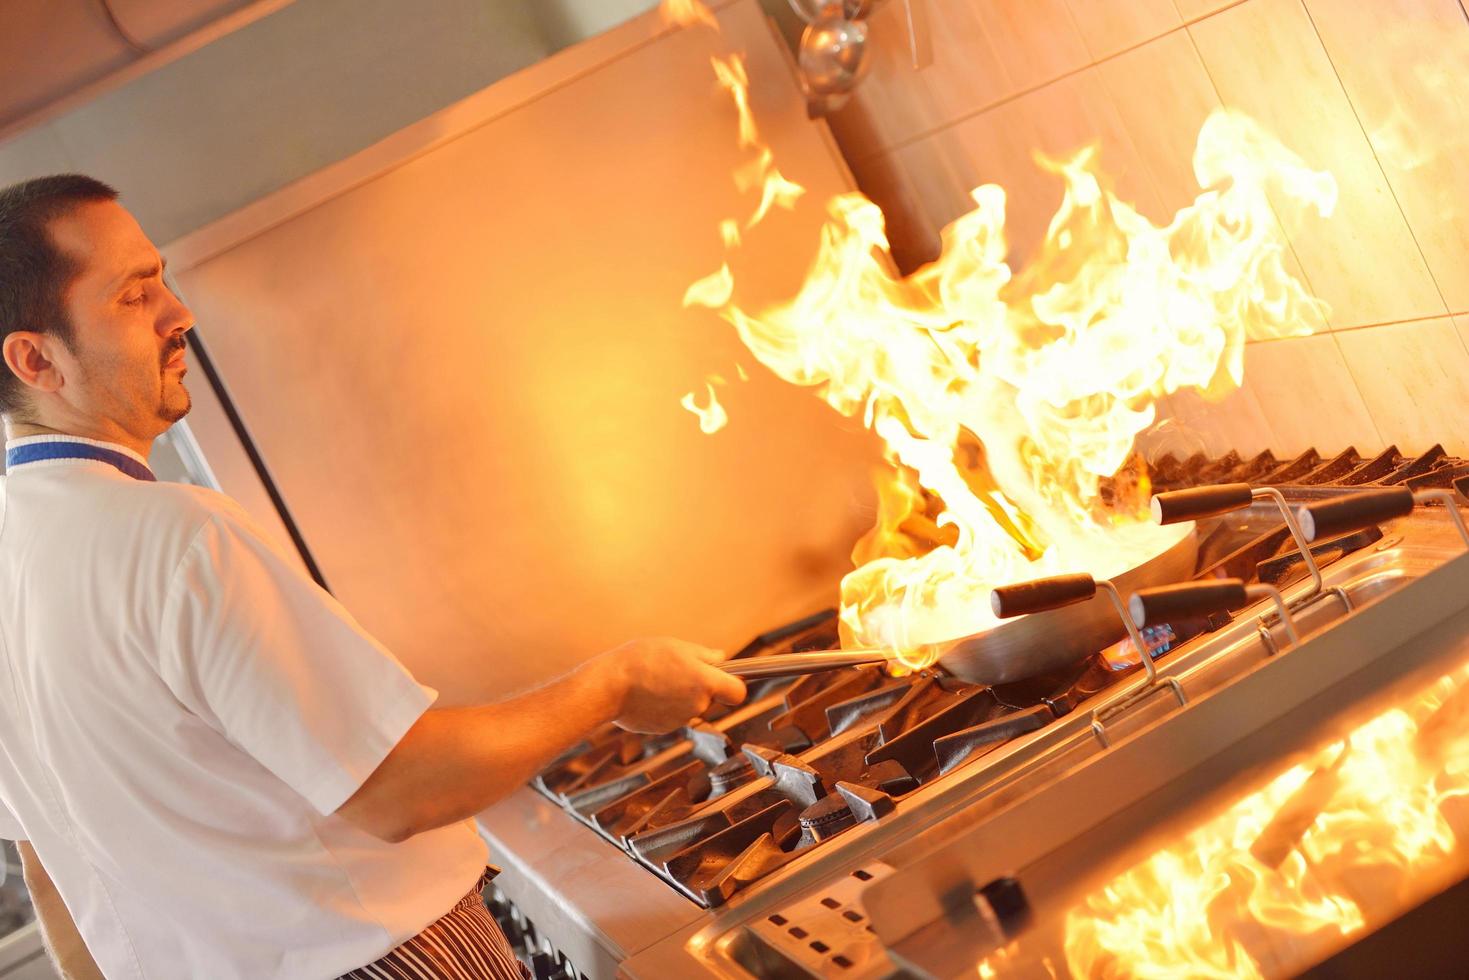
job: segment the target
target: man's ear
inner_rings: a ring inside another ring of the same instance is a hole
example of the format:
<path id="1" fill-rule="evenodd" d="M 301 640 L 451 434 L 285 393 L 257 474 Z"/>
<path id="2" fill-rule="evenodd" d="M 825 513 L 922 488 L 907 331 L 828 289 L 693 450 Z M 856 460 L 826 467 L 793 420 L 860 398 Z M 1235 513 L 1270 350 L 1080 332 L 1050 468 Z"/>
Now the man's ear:
<path id="1" fill-rule="evenodd" d="M 0 345 L 0 353 L 8 370 L 28 387 L 45 392 L 53 392 L 61 386 L 63 378 L 59 367 L 47 357 L 43 348 L 44 335 L 33 331 L 13 331 L 5 336 Z"/>

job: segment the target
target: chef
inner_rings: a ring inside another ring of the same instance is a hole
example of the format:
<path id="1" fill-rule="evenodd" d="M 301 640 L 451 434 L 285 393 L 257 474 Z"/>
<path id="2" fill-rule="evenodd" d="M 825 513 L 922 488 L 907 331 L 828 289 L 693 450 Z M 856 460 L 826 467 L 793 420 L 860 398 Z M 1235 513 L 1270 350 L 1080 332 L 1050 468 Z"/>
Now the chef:
<path id="1" fill-rule="evenodd" d="M 68 977 L 150 978 L 521 977 L 521 972 L 479 896 L 487 875 L 486 851 L 470 819 L 608 720 L 635 731 L 669 731 L 717 701 L 735 705 L 746 695 L 742 683 L 715 666 L 721 653 L 669 638 L 628 642 L 532 692 L 473 708 L 435 708 L 436 691 L 422 685 L 227 497 L 209 490 L 156 481 L 147 463 L 152 440 L 189 411 L 184 351 L 193 316 L 164 283 L 162 257 L 111 188 L 86 176 L 35 179 L 0 190 L 0 412 L 6 427 L 6 474 L 0 481 L 0 838 L 17 840 L 48 946 Z"/>

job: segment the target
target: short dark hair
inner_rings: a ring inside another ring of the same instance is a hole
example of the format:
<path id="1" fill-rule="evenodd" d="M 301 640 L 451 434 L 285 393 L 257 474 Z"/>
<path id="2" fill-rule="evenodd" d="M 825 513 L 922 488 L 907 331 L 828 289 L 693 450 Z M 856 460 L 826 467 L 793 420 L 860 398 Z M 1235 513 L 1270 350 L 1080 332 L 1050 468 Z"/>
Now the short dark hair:
<path id="1" fill-rule="evenodd" d="M 74 259 L 58 248 L 49 233 L 49 224 L 85 203 L 117 200 L 118 192 L 107 184 L 85 175 L 67 174 L 31 179 L 0 189 L 0 342 L 13 331 L 26 330 L 58 336 L 69 348 L 72 343 L 72 326 L 63 303 L 66 289 L 78 271 Z M 12 414 L 23 408 L 24 386 L 8 368 L 0 371 L 0 414 Z"/>

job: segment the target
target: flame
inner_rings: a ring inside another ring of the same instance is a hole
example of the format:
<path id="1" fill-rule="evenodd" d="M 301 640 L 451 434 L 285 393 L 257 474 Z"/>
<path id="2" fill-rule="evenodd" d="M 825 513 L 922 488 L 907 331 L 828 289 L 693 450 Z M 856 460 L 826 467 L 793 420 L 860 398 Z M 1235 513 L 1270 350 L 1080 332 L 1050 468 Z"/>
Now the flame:
<path id="1" fill-rule="evenodd" d="M 935 502 L 930 498 L 926 498 L 911 471 L 879 471 L 873 476 L 878 496 L 877 520 L 875 526 L 856 543 L 852 553 L 853 565 L 859 567 L 879 558 L 900 558 L 917 557 L 942 544 L 953 544 L 957 536 L 952 528 L 941 527 L 936 523 Z"/>
<path id="2" fill-rule="evenodd" d="M 733 292 L 734 281 L 727 262 L 717 271 L 690 285 L 686 291 L 683 300 L 683 307 L 700 306 L 717 309 L 728 303 Z"/>
<path id="3" fill-rule="evenodd" d="M 742 242 L 742 235 L 739 222 L 734 219 L 725 219 L 720 222 L 720 230 L 721 238 L 727 250 L 736 249 Z"/>
<path id="4" fill-rule="evenodd" d="M 977 976 L 982 980 L 991 980 L 1003 976 L 1027 976 L 1039 979 L 1043 976 L 1055 980 L 1058 976 L 1055 964 L 1049 956 L 1042 956 L 1038 962 L 1011 963 L 1018 945 L 1015 940 L 1011 943 L 996 950 L 977 965 Z"/>
<path id="5" fill-rule="evenodd" d="M 1218 397 L 1242 382 L 1245 340 L 1306 334 L 1327 312 L 1286 269 L 1279 223 L 1310 209 L 1325 215 L 1335 206 L 1336 186 L 1329 174 L 1314 171 L 1246 116 L 1222 109 L 1205 120 L 1193 162 L 1202 193 L 1160 228 L 1109 192 L 1091 148 L 1064 160 L 1037 159 L 1064 184 L 1065 195 L 1035 258 L 1016 274 L 1006 262 L 1005 190 L 992 184 L 973 190 L 974 209 L 944 229 L 940 258 L 905 279 L 893 273 L 882 212 L 859 193 L 834 196 L 807 280 L 794 298 L 754 313 L 739 306 L 730 263 L 689 289 L 684 304 L 710 308 L 731 325 L 758 360 L 785 381 L 809 387 L 841 414 L 859 418 L 882 439 L 889 472 L 879 483 L 879 525 L 853 552 L 858 565 L 841 583 L 843 643 L 894 649 L 910 668 L 930 663 L 942 642 L 993 627 L 988 593 L 995 585 L 1078 570 L 1109 578 L 1155 556 L 1188 532 L 1186 527 L 1159 527 L 1145 521 L 1146 478 L 1102 488 L 1133 457 L 1135 436 L 1155 422 L 1155 399 L 1188 386 Z M 793 208 L 803 190 L 780 173 L 753 123 L 743 60 L 714 57 L 715 76 L 738 110 L 739 144 L 753 155 L 734 172 L 738 189 L 761 195 L 744 231 L 759 225 L 774 206 Z M 728 256 L 738 241 L 720 224 Z"/>
<path id="6" fill-rule="evenodd" d="M 718 31 L 719 27 L 718 21 L 710 10 L 698 0 L 661 0 L 660 12 L 665 22 L 678 26 L 687 27 L 701 24 Z"/>
<path id="7" fill-rule="evenodd" d="M 758 131 L 749 105 L 748 79 L 742 56 L 735 54 L 726 58 L 712 57 L 711 62 L 718 84 L 729 94 L 737 109 L 739 122 L 739 146 L 743 149 L 759 145 Z"/>
<path id="8" fill-rule="evenodd" d="M 1459 841 L 1451 821 L 1452 800 L 1469 794 L 1469 727 L 1465 727 L 1469 670 L 1440 678 L 1401 707 L 1388 709 L 1234 804 L 1175 843 L 1161 849 L 1085 898 L 1067 915 L 1065 953 L 1073 976 L 1240 977 L 1294 973 L 1332 951 L 1344 938 L 1397 910 L 1435 872 L 1448 872 Z M 1462 809 L 1452 817 L 1462 824 L 1467 815 Z"/>
<path id="9" fill-rule="evenodd" d="M 698 417 L 701 431 L 706 434 L 712 434 L 724 428 L 728 421 L 727 412 L 718 400 L 714 390 L 715 381 L 724 382 L 716 377 L 705 383 L 709 405 L 702 407 L 696 403 L 696 395 L 693 391 L 685 394 L 680 402 L 681 406 Z"/>
<path id="10" fill-rule="evenodd" d="M 803 187 L 783 177 L 773 164 L 773 156 L 768 148 L 763 150 L 753 165 L 737 171 L 735 177 L 737 187 L 744 191 L 758 186 L 761 195 L 760 202 L 743 227 L 747 230 L 754 228 L 768 215 L 772 206 L 779 206 L 788 210 L 793 209 L 797 201 L 805 192 Z"/>

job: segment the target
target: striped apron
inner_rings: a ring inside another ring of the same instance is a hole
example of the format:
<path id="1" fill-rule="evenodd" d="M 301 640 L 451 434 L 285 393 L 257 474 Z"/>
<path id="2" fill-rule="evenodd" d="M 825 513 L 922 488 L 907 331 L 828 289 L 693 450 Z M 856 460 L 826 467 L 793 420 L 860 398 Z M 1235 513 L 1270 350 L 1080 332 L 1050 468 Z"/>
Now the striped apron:
<path id="1" fill-rule="evenodd" d="M 488 869 L 473 889 L 448 913 L 377 961 L 343 975 L 339 980 L 525 980 L 531 976 L 516 960 L 505 936 L 489 913 L 481 894 L 496 872 Z"/>

